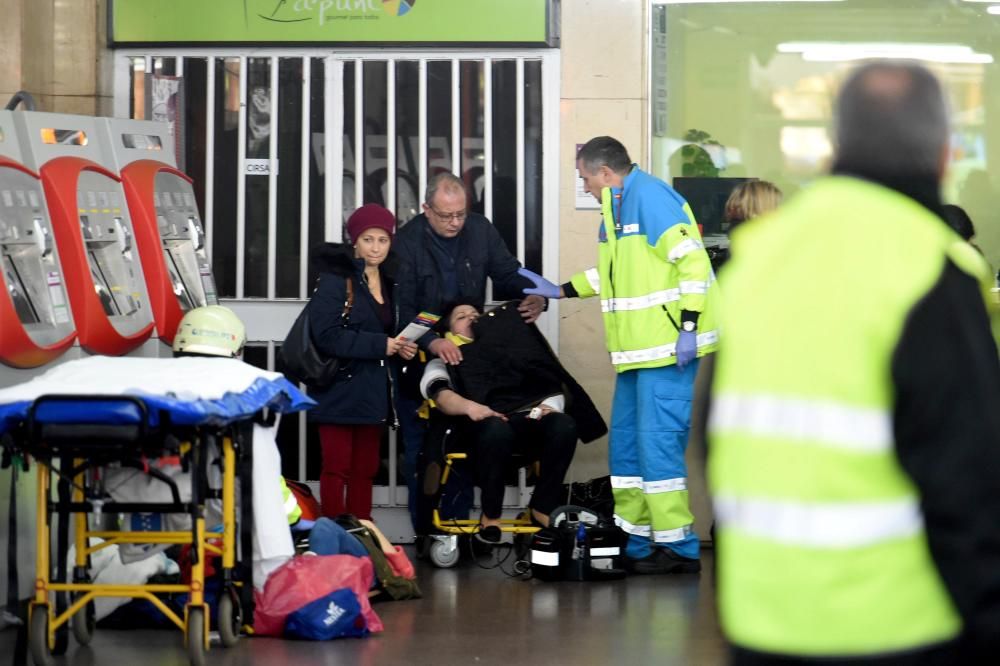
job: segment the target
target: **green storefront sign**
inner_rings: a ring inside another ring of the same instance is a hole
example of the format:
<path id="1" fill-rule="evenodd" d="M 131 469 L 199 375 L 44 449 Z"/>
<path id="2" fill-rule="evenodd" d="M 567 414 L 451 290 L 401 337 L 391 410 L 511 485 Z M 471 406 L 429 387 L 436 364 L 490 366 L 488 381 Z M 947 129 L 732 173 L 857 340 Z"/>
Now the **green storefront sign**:
<path id="1" fill-rule="evenodd" d="M 112 45 L 251 44 L 437 45 L 558 46 L 558 0 L 109 0 L 109 38 Z"/>

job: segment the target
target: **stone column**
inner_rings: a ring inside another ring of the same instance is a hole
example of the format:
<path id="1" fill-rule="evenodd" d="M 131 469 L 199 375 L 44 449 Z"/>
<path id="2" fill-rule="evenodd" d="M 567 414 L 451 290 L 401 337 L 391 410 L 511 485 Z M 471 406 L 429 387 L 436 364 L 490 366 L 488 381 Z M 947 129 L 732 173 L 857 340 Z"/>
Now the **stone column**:
<path id="1" fill-rule="evenodd" d="M 0 0 L 0 15 L 3 19 L 0 23 L 0 108 L 5 105 L 12 95 L 21 88 L 21 20 L 23 0 Z"/>
<path id="2" fill-rule="evenodd" d="M 105 38 L 106 9 L 104 0 L 75 0 L 68 2 L 61 0 L 0 0 L 1 3 L 20 5 L 20 87 L 35 95 L 39 110 L 93 115 L 102 110 L 101 96 L 98 84 L 98 65 L 106 53 Z"/>

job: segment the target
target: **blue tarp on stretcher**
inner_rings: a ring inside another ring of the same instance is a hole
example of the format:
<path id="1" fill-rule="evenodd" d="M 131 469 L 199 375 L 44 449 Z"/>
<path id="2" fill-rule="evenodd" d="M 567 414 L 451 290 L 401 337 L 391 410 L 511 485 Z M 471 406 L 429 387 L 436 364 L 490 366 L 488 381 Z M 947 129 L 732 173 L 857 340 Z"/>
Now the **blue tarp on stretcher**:
<path id="1" fill-rule="evenodd" d="M 265 407 L 281 414 L 309 409 L 315 403 L 279 373 L 268 372 L 234 359 L 185 357 L 160 359 L 94 356 L 57 365 L 35 379 L 0 391 L 0 435 L 25 419 L 34 400 L 43 395 L 118 395 L 139 397 L 148 407 L 149 425 L 157 426 L 160 412 L 167 412 L 173 425 L 221 425 L 251 417 Z M 53 403 L 45 409 L 44 418 L 47 422 L 114 424 L 137 422 L 136 410 L 119 401 L 96 403 L 82 400 L 78 403 L 68 402 Z"/>

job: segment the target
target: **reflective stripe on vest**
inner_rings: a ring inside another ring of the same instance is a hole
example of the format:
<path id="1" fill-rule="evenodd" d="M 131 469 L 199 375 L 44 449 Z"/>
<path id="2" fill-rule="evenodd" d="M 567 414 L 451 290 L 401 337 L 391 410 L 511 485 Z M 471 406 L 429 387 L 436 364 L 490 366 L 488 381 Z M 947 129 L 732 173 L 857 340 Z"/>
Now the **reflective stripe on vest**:
<path id="1" fill-rule="evenodd" d="M 707 281 L 681 281 L 679 284 L 679 292 L 682 294 L 707 294 L 709 285 L 711 280 Z"/>
<path id="2" fill-rule="evenodd" d="M 668 254 L 668 260 L 671 262 L 675 262 L 693 251 L 704 248 L 702 243 L 693 239 L 689 239 L 674 246 Z"/>
<path id="3" fill-rule="evenodd" d="M 597 268 L 590 268 L 585 271 L 584 274 L 589 284 L 595 293 L 596 294 L 600 294 L 600 276 Z"/>
<path id="4" fill-rule="evenodd" d="M 916 499 L 912 497 L 890 502 L 870 502 L 815 504 L 759 499 L 740 499 L 724 496 L 716 496 L 713 501 L 715 516 L 720 525 L 753 536 L 789 545 L 816 548 L 846 549 L 870 546 L 889 540 L 916 535 L 923 530 L 923 518 Z"/>
<path id="5" fill-rule="evenodd" d="M 645 349 L 611 352 L 611 360 L 613 365 L 633 363 L 639 363 L 671 357 L 675 355 L 676 342 Z M 699 348 L 716 344 L 719 338 L 717 331 L 713 330 L 697 335 L 697 344 Z"/>
<path id="6" fill-rule="evenodd" d="M 879 452 L 891 450 L 894 442 L 891 415 L 884 409 L 845 405 L 839 402 L 762 395 L 752 396 L 733 394 L 722 394 L 713 397 L 710 424 L 711 431 L 719 433 L 734 431 L 764 438 L 814 443 L 849 450 Z"/>
<path id="7" fill-rule="evenodd" d="M 283 505 L 284 511 L 287 516 L 291 516 L 295 512 L 298 507 L 298 503 L 294 494 L 289 490 L 285 488 L 285 496 Z"/>
<path id="8" fill-rule="evenodd" d="M 669 289 L 655 292 L 643 296 L 629 297 L 620 297 L 601 300 L 602 313 L 620 311 L 639 310 L 680 300 L 681 289 Z"/>

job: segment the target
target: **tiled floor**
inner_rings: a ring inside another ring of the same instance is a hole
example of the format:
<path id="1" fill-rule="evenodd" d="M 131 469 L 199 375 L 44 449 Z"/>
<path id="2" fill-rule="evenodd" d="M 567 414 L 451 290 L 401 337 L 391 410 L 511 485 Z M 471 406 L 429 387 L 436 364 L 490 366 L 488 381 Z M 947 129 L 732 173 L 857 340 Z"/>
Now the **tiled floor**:
<path id="1" fill-rule="evenodd" d="M 455 569 L 439 570 L 422 561 L 417 563 L 419 580 L 425 596 L 421 600 L 379 603 L 375 607 L 385 625 L 384 633 L 364 639 L 350 639 L 321 643 L 246 637 L 233 648 L 212 647 L 206 663 L 233 665 L 366 665 L 535 664 L 620 664 L 637 666 L 641 664 L 713 666 L 724 663 L 724 647 L 716 621 L 708 552 L 702 575 L 638 577 L 599 583 L 547 583 L 510 578 L 498 569 L 485 570 L 466 558 Z M 79 666 L 105 665 L 182 666 L 188 662 L 179 631 L 112 631 L 99 629 L 90 647 L 82 648 L 72 642 L 67 655 L 56 662 Z M 8 664 L 15 635 L 9 630 L 0 633 L 0 658 Z"/>

